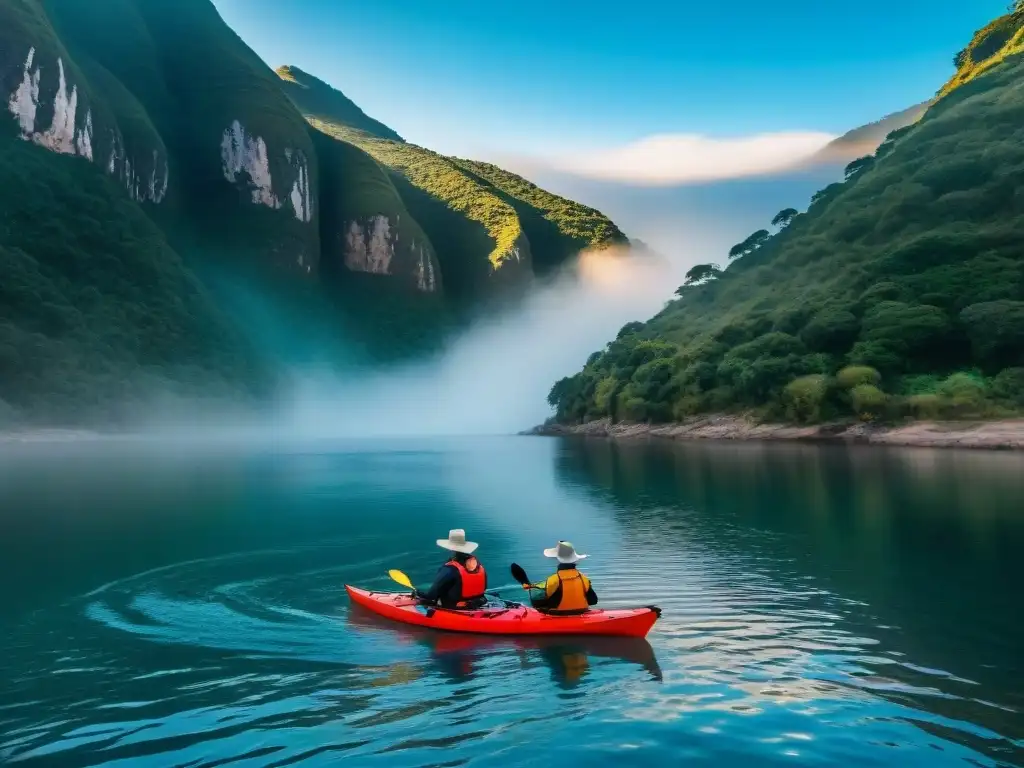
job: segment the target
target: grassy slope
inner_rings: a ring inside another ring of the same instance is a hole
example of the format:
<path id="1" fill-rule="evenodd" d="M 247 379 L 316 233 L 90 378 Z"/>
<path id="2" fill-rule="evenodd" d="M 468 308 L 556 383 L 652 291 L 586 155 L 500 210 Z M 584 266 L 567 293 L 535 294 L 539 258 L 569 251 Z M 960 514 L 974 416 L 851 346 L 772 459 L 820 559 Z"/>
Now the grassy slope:
<path id="1" fill-rule="evenodd" d="M 514 208 L 532 246 L 535 271 L 542 272 L 559 266 L 581 250 L 627 244 L 628 240 L 611 221 L 597 210 L 548 192 L 519 176 L 488 163 L 468 160 L 457 160 L 458 165 L 480 182 L 490 187 L 495 194 Z"/>
<path id="2" fill-rule="evenodd" d="M 400 177 L 400 194 L 412 191 L 414 200 L 406 200 L 407 207 L 420 209 L 413 214 L 429 234 L 442 257 L 442 267 L 446 274 L 455 271 L 475 274 L 477 282 L 517 261 L 529 263 L 530 249 L 524 238 L 521 224 L 514 208 L 467 174 L 451 159 L 412 144 L 377 138 L 341 125 L 324 123 L 314 119 L 313 124 L 336 138 L 354 144 Z M 447 208 L 452 212 L 446 215 L 440 209 Z"/>
<path id="3" fill-rule="evenodd" d="M 808 211 L 759 249 L 736 260 L 719 280 L 680 289 L 680 296 L 646 324 L 628 329 L 578 375 L 557 383 L 551 394 L 560 419 L 570 421 L 603 416 L 663 420 L 700 412 L 757 406 L 807 420 L 845 411 L 890 412 L 898 403 L 920 416 L 954 402 L 979 404 L 987 398 L 1024 405 L 1024 235 L 1024 57 L 1015 56 L 988 68 L 984 78 L 958 74 L 959 86 L 949 91 L 916 125 L 904 129 L 880 148 L 874 166 L 820 193 Z M 860 389 L 861 403 L 831 376 L 849 362 L 872 366 L 882 373 L 881 387 L 909 399 L 880 398 L 868 389 Z M 794 403 L 800 385 L 811 390 L 820 407 L 804 409 Z M 785 393 L 784 386 L 799 376 L 819 374 Z M 958 370 L 976 370 L 942 383 L 941 378 Z"/>
<path id="4" fill-rule="evenodd" d="M 453 160 L 387 135 L 398 135 L 359 112 L 353 121 L 353 105 L 344 95 L 322 82 L 302 73 L 302 84 L 296 82 L 296 69 L 281 66 L 278 71 L 284 90 L 313 127 L 326 136 L 355 146 L 389 171 L 400 200 L 383 203 L 390 208 L 405 207 L 426 234 L 438 256 L 446 290 L 457 303 L 469 304 L 487 294 L 493 277 L 497 275 L 499 282 L 529 273 L 530 249 L 515 209 L 461 169 Z M 369 176 L 353 176 L 348 183 L 381 191 L 375 184 L 375 172 L 363 163 L 359 165 Z"/>
<path id="5" fill-rule="evenodd" d="M 947 95 L 957 88 L 967 83 L 1011 57 L 1024 51 L 1024 6 L 1019 9 L 997 19 L 976 32 L 968 46 L 955 57 L 957 72 L 939 91 L 940 96 Z"/>
<path id="6" fill-rule="evenodd" d="M 294 66 L 281 66 L 275 70 L 286 93 L 299 106 L 306 118 L 313 118 L 350 127 L 376 137 L 398 141 L 405 141 L 397 132 L 380 122 L 368 116 L 353 102 L 337 90 L 315 77 Z"/>
<path id="7" fill-rule="evenodd" d="M 342 94 L 313 77 L 293 68 L 278 68 L 286 92 L 312 124 L 324 133 L 357 146 L 391 172 L 392 180 L 404 204 L 429 237 L 439 257 L 447 289 L 455 298 L 470 300 L 480 295 L 494 274 L 509 272 L 513 280 L 535 271 L 542 272 L 559 265 L 583 248 L 627 242 L 621 232 L 599 212 L 549 193 L 493 165 L 446 157 L 401 140 L 392 130 L 364 115 Z"/>

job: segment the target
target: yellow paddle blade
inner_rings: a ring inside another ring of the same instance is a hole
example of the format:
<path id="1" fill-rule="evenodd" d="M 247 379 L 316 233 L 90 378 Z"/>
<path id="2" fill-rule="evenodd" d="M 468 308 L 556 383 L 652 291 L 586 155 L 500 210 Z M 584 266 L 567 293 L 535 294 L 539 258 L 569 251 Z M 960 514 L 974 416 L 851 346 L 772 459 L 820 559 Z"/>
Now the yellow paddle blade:
<path id="1" fill-rule="evenodd" d="M 410 589 L 414 589 L 412 583 L 408 576 L 402 571 L 395 569 L 390 569 L 388 574 L 392 580 Z"/>

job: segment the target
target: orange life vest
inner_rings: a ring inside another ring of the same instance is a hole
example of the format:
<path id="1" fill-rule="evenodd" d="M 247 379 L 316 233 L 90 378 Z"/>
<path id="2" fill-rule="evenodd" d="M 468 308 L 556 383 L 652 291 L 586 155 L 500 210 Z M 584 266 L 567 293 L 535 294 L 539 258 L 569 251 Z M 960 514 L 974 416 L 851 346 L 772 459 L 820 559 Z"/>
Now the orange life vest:
<path id="1" fill-rule="evenodd" d="M 544 585 L 545 596 L 551 598 L 560 587 L 561 591 L 559 604 L 553 608 L 549 609 L 553 614 L 562 612 L 571 613 L 585 612 L 589 609 L 586 594 L 590 587 L 590 582 L 588 578 L 577 570 L 573 568 L 558 571 L 547 579 Z"/>
<path id="2" fill-rule="evenodd" d="M 455 560 L 448 562 L 459 572 L 461 585 L 460 602 L 465 602 L 483 597 L 486 589 L 486 576 L 484 567 L 473 557 L 471 561 L 476 561 L 476 568 L 472 570 L 467 569 L 465 565 Z"/>

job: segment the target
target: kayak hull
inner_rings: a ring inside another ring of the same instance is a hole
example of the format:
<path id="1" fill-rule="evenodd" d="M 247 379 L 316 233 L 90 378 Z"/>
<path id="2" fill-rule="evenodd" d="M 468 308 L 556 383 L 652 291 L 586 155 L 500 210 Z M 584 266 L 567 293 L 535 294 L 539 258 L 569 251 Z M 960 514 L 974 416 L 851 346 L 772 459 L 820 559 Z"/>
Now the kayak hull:
<path id="1" fill-rule="evenodd" d="M 553 635 L 645 637 L 660 615 L 660 610 L 653 606 L 629 609 L 592 610 L 577 616 L 551 616 L 524 605 L 509 607 L 487 607 L 477 610 L 450 610 L 425 606 L 408 593 L 370 591 L 346 585 L 346 590 L 352 602 L 383 617 L 402 623 L 447 631 L 491 635 Z"/>

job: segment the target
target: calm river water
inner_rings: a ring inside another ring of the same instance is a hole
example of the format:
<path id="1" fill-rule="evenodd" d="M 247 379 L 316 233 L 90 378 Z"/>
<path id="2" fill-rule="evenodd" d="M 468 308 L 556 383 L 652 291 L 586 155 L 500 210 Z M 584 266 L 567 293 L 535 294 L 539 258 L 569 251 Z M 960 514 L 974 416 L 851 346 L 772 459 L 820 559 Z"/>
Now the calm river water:
<path id="1" fill-rule="evenodd" d="M 623 444 L 538 437 L 196 447 L 123 440 L 0 445 L 0 763 L 30 767 L 99 766 L 499 766 L 1024 765 L 1024 457 L 1011 454 L 744 444 Z M 464 526 L 497 585 L 520 597 L 507 571 L 514 559 L 536 578 L 547 573 L 541 550 L 566 537 L 591 556 L 585 564 L 604 605 L 659 604 L 665 612 L 646 642 L 519 641 L 424 633 L 381 622 L 349 608 L 343 583 L 388 588 L 387 568 L 400 568 L 426 583 L 444 556 L 433 541 Z"/>

